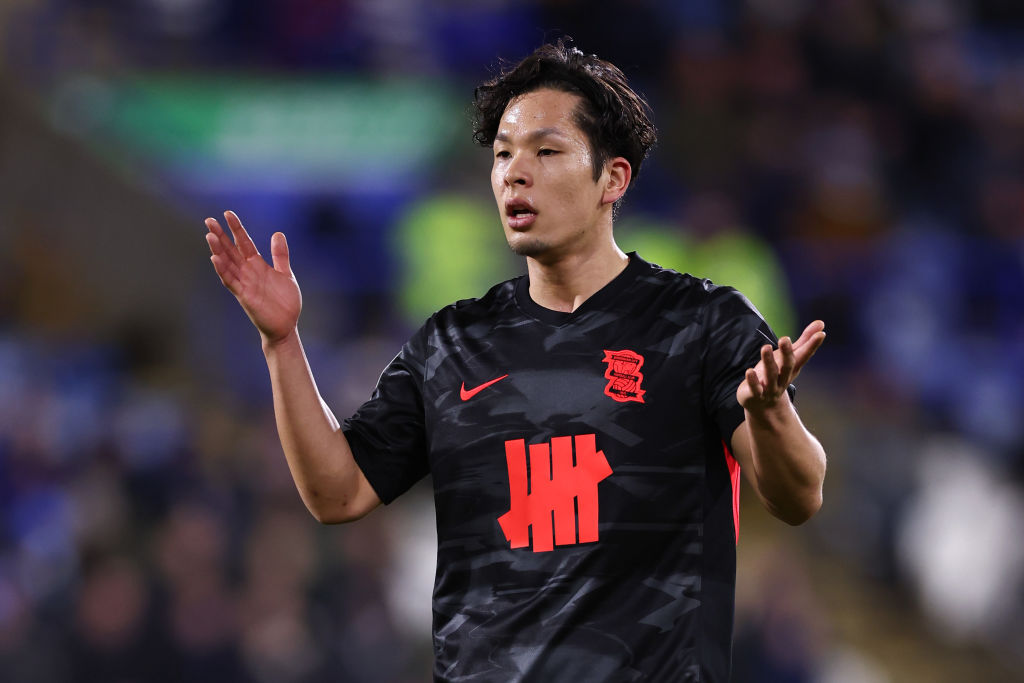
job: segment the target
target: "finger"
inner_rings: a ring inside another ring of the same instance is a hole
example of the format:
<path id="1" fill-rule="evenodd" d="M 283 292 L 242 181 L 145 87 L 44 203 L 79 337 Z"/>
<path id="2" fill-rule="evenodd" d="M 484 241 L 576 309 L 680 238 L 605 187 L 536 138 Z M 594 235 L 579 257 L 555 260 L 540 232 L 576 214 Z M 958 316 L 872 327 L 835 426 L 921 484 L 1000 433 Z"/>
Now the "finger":
<path id="1" fill-rule="evenodd" d="M 751 368 L 746 371 L 745 379 L 753 397 L 760 401 L 764 401 L 764 390 L 755 370 Z"/>
<path id="2" fill-rule="evenodd" d="M 819 332 L 823 331 L 825 326 L 824 322 L 820 320 L 815 320 L 806 326 L 801 335 L 794 344 L 795 347 L 799 348 L 807 343 Z"/>
<path id="3" fill-rule="evenodd" d="M 240 269 L 233 261 L 224 254 L 211 254 L 211 261 L 214 265 L 219 275 L 224 276 L 228 276 L 236 280 L 240 278 Z"/>
<path id="4" fill-rule="evenodd" d="M 209 230 L 211 232 L 219 236 L 224 236 L 223 228 L 220 225 L 218 220 L 212 217 L 207 217 L 204 221 L 204 223 Z"/>
<path id="5" fill-rule="evenodd" d="M 227 248 L 222 243 L 220 237 L 212 231 L 205 234 L 205 237 L 211 252 L 211 254 L 216 255 L 226 256 Z"/>
<path id="6" fill-rule="evenodd" d="M 789 384 L 795 365 L 795 354 L 793 344 L 788 336 L 782 338 L 779 342 L 779 349 L 782 361 L 780 367 L 778 382 L 780 388 L 784 388 Z"/>
<path id="7" fill-rule="evenodd" d="M 237 268 L 222 255 L 211 255 L 210 259 L 218 276 L 225 287 L 234 294 L 237 294 L 239 286 L 239 280 Z"/>
<path id="8" fill-rule="evenodd" d="M 237 216 L 233 211 L 225 211 L 224 216 L 236 244 L 243 258 L 247 259 L 252 256 L 259 255 L 258 250 Z"/>
<path id="9" fill-rule="evenodd" d="M 774 387 L 778 384 L 779 369 L 774 357 L 774 352 L 772 346 L 767 344 L 761 347 L 761 360 L 764 367 L 764 384 L 770 391 L 774 391 Z"/>
<path id="10" fill-rule="evenodd" d="M 291 276 L 292 272 L 290 266 L 289 251 L 285 235 L 281 232 L 276 232 L 272 235 L 271 244 L 271 250 L 273 265 L 274 269 L 283 274 Z"/>
<path id="11" fill-rule="evenodd" d="M 813 356 L 823 343 L 826 337 L 826 332 L 818 330 L 803 346 L 795 350 L 793 376 L 795 376 L 806 363 Z"/>
<path id="12" fill-rule="evenodd" d="M 243 260 L 234 244 L 231 240 L 225 233 L 216 219 L 211 218 L 207 218 L 205 223 L 209 231 L 206 236 L 207 241 L 212 253 L 224 256 L 239 265 Z"/>
<path id="13" fill-rule="evenodd" d="M 220 238 L 230 241 L 217 219 L 211 217 L 207 217 L 204 222 L 209 231 Z"/>

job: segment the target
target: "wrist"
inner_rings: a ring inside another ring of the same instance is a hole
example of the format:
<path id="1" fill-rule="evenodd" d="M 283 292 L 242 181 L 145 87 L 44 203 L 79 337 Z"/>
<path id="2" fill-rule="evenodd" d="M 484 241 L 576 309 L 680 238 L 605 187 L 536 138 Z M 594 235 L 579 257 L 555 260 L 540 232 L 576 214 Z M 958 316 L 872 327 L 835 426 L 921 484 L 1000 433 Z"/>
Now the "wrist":
<path id="1" fill-rule="evenodd" d="M 781 428 L 794 416 L 794 409 L 787 392 L 783 392 L 781 396 L 771 403 L 752 401 L 744 406 L 747 420 L 761 427 L 770 429 Z"/>
<path id="2" fill-rule="evenodd" d="M 260 331 L 261 340 L 261 344 L 264 354 L 268 355 L 290 346 L 299 344 L 299 340 L 297 327 L 294 327 L 282 337 L 272 338 Z"/>

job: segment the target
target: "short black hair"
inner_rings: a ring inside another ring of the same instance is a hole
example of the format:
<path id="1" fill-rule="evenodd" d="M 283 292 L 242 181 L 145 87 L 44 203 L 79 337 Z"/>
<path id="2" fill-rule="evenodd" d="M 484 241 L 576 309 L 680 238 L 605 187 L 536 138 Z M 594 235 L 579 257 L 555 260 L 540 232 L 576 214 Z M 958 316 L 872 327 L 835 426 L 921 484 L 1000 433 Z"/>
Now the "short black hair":
<path id="1" fill-rule="evenodd" d="M 656 141 L 657 133 L 651 118 L 651 109 L 645 99 L 630 87 L 623 72 L 613 64 L 592 54 L 587 55 L 572 45 L 571 39 L 563 38 L 554 43 L 544 44 L 520 62 L 505 67 L 498 76 L 478 86 L 474 92 L 474 140 L 483 147 L 492 147 L 504 112 L 511 100 L 523 94 L 548 87 L 581 96 L 582 106 L 577 108 L 574 118 L 576 124 L 588 139 L 591 151 L 594 179 L 598 181 L 607 160 L 621 156 L 628 161 L 632 169 L 632 180 L 638 176 L 641 165 Z"/>

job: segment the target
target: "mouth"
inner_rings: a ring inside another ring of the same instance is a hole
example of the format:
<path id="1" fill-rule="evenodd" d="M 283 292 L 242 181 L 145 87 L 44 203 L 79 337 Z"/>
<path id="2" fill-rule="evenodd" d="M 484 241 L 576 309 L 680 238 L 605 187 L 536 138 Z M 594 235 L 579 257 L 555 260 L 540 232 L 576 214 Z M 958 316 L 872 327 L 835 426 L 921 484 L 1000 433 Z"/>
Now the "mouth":
<path id="1" fill-rule="evenodd" d="M 516 230 L 523 230 L 530 226 L 536 218 L 537 213 L 528 201 L 517 199 L 505 202 L 505 213 L 509 228 Z"/>

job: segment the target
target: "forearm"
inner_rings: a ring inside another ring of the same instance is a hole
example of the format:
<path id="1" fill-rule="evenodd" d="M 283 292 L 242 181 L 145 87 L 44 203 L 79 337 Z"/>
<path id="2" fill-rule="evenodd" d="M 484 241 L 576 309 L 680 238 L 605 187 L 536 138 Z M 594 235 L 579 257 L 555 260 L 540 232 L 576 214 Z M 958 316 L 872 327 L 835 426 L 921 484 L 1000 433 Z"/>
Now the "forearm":
<path id="1" fill-rule="evenodd" d="M 749 443 L 750 465 L 760 498 L 773 515 L 791 524 L 801 524 L 815 514 L 822 504 L 822 490 L 826 466 L 826 457 L 820 442 L 806 429 L 787 397 L 771 408 L 756 412 L 747 410 L 744 426 Z"/>
<path id="2" fill-rule="evenodd" d="M 341 522 L 361 517 L 375 505 L 368 499 L 364 477 L 358 467 L 338 421 L 320 395 L 297 331 L 275 344 L 264 342 L 263 348 L 270 376 L 277 429 L 290 471 L 303 501 L 311 513 L 321 522 Z"/>

